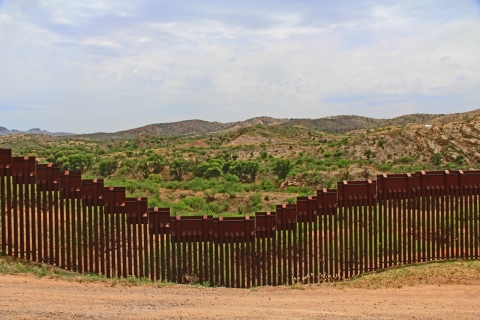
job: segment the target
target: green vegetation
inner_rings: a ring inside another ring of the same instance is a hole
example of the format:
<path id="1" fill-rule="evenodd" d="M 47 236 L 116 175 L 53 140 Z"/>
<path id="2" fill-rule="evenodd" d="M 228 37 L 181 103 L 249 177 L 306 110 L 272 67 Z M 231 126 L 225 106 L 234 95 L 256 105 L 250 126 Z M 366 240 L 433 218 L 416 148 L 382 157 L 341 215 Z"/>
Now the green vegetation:
<path id="1" fill-rule="evenodd" d="M 146 133 L 121 137 L 103 135 L 68 137 L 50 137 L 42 135 L 24 135 L 0 137 L 0 148 L 12 148 L 14 155 L 33 155 L 42 163 L 53 162 L 59 164 L 61 170 L 82 171 L 84 177 L 95 178 L 104 178 L 106 186 L 125 186 L 129 196 L 149 196 L 149 206 L 169 207 L 177 214 L 212 214 L 217 215 L 252 214 L 260 210 L 275 210 L 275 205 L 284 202 L 293 202 L 294 197 L 315 194 L 315 190 L 322 188 L 335 188 L 338 180 L 354 180 L 375 179 L 376 174 L 414 172 L 422 170 L 464 170 L 476 165 L 478 160 L 465 152 L 469 148 L 461 148 L 443 128 L 442 134 L 446 139 L 435 138 L 436 152 L 419 150 L 425 145 L 415 145 L 421 129 L 407 129 L 405 119 L 400 128 L 395 127 L 395 122 L 385 122 L 387 129 L 373 128 L 359 132 L 331 134 L 300 126 L 276 125 L 252 125 L 235 130 L 200 136 L 174 136 Z M 474 128 L 476 118 L 470 118 L 468 125 Z M 331 128 L 330 132 L 345 132 L 344 128 L 337 130 Z M 421 134 L 433 134 L 431 129 Z M 248 138 L 243 142 L 238 142 L 240 138 Z"/>
<path id="2" fill-rule="evenodd" d="M 438 153 L 434 153 L 431 158 L 432 163 L 437 166 L 438 166 L 442 163 L 443 157 L 442 155 Z"/>
<path id="3" fill-rule="evenodd" d="M 288 159 L 279 159 L 275 161 L 274 165 L 273 170 L 280 180 L 285 179 L 292 170 L 293 166 L 290 160 Z"/>

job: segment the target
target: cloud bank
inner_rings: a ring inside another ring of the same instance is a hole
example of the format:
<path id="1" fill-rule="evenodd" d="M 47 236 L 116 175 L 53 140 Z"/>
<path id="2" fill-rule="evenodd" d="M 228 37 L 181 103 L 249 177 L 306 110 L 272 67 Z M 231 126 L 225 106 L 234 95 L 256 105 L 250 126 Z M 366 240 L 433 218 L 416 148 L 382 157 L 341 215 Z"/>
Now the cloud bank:
<path id="1" fill-rule="evenodd" d="M 0 125 L 21 130 L 40 127 L 53 131 L 65 131 L 81 133 L 122 130 L 148 124 L 197 118 L 206 120 L 233 121 L 264 115 L 282 118 L 315 118 L 339 114 L 355 114 L 377 117 L 392 117 L 407 113 L 454 113 L 480 108 L 480 65 L 477 60 L 480 49 L 480 2 L 476 1 L 372 1 L 272 1 L 125 1 L 50 1 L 44 0 L 0 1 Z"/>

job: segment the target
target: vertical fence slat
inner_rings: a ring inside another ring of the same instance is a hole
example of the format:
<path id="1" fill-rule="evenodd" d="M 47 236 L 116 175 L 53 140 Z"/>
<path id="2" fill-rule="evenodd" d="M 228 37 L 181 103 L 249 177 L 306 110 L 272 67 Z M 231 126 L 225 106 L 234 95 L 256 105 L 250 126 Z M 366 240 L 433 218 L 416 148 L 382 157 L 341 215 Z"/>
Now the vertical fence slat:
<path id="1" fill-rule="evenodd" d="M 10 229 L 9 226 L 9 221 L 7 225 L 7 219 L 9 219 L 7 213 L 10 209 L 9 202 L 9 193 L 7 190 L 10 184 L 9 181 L 9 177 L 11 174 L 12 152 L 11 149 L 0 149 L 0 188 L 1 214 L 2 242 L 1 253 L 7 253 L 7 245 L 10 246 L 7 239 L 7 235 Z"/>

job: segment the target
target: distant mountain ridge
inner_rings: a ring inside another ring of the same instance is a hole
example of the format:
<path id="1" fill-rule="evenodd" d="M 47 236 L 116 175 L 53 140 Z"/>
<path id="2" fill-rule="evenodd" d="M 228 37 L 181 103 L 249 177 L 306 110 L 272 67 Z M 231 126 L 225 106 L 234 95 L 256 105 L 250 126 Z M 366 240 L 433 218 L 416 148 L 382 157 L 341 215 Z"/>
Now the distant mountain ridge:
<path id="1" fill-rule="evenodd" d="M 1 126 L 0 127 L 0 136 L 14 134 L 42 134 L 54 136 L 63 136 L 74 135 L 74 133 L 60 132 L 50 132 L 46 130 L 42 130 L 39 128 L 33 128 L 27 131 L 22 131 L 14 129 L 10 130 L 5 127 Z"/>
<path id="2" fill-rule="evenodd" d="M 480 108 L 469 112 L 448 114 L 409 114 L 389 119 L 381 119 L 352 115 L 342 115 L 332 116 L 314 119 L 304 118 L 299 118 L 281 119 L 264 116 L 252 118 L 242 121 L 228 122 L 224 123 L 215 121 L 208 121 L 196 119 L 165 123 L 157 123 L 127 130 L 110 133 L 100 132 L 96 133 L 79 135 L 65 132 L 59 132 L 55 133 L 35 128 L 26 131 L 10 130 L 4 127 L 0 127 L 0 136 L 10 134 L 44 134 L 54 136 L 74 136 L 78 138 L 106 139 L 125 138 L 131 138 L 141 134 L 159 134 L 175 136 L 202 136 L 212 134 L 219 134 L 233 131 L 258 125 L 273 126 L 299 126 L 327 133 L 341 133 L 363 129 L 373 129 L 394 126 L 402 126 L 414 124 L 443 124 L 458 120 L 462 120 L 480 115 Z"/>
<path id="3" fill-rule="evenodd" d="M 291 118 L 289 119 L 281 119 L 263 116 L 240 121 L 223 123 L 215 121 L 212 122 L 198 119 L 166 123 L 158 123 L 113 133 L 95 133 L 80 136 L 84 137 L 97 138 L 101 139 L 108 138 L 125 138 L 132 137 L 142 134 L 160 134 L 178 136 L 217 134 L 233 131 L 243 128 L 256 125 L 279 126 L 300 126 L 311 129 L 328 133 L 340 133 L 362 129 L 372 129 L 393 126 L 400 126 L 412 124 L 424 124 L 428 123 L 437 124 L 442 124 L 466 118 L 480 115 L 480 108 L 469 112 L 450 114 L 410 114 L 388 119 L 380 119 L 351 115 L 342 115 L 313 119 L 304 118 L 300 119 Z"/>
<path id="4" fill-rule="evenodd" d="M 280 124 L 289 120 L 283 119 L 277 119 L 269 117 L 258 117 L 242 121 L 230 122 L 224 123 L 215 121 L 211 122 L 203 120 L 193 119 L 195 120 L 186 120 L 177 122 L 153 124 L 116 133 L 120 134 L 131 134 L 148 133 L 172 135 L 204 134 L 215 132 L 233 130 L 254 125 L 271 125 Z"/>

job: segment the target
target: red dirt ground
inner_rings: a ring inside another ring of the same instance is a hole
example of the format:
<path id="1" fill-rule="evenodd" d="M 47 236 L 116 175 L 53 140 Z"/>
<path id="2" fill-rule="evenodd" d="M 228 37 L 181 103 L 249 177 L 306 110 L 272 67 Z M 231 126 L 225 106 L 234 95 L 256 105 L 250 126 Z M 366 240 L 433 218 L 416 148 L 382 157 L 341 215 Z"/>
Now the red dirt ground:
<path id="1" fill-rule="evenodd" d="M 85 284 L 69 281 L 44 278 L 40 279 L 30 275 L 1 275 L 0 280 L 0 319 L 179 319 L 476 319 L 480 319 L 480 286 L 472 285 L 426 286 L 406 287 L 399 289 L 341 289 L 325 286 L 301 286 L 299 290 L 287 287 L 244 289 L 209 288 L 175 285 L 160 287 L 145 285 L 128 287 L 116 286 L 112 287 L 103 283 L 89 283 Z"/>

